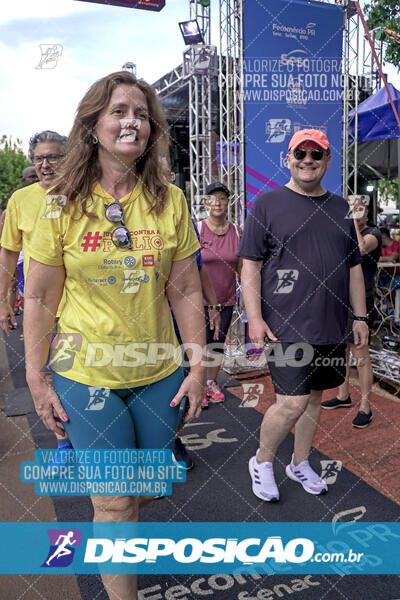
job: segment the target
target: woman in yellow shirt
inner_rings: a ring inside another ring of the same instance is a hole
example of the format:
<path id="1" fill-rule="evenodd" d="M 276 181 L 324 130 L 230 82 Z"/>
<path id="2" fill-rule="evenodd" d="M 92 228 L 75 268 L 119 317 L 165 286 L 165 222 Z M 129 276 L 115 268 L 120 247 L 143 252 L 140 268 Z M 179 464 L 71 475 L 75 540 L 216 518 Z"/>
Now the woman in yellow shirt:
<path id="1" fill-rule="evenodd" d="M 182 192 L 173 185 L 165 183 L 159 170 L 159 162 L 168 145 L 168 127 L 153 90 L 149 85 L 126 72 L 118 72 L 103 78 L 92 85 L 79 104 L 75 121 L 68 140 L 66 157 L 51 193 L 54 206 L 41 220 L 31 244 L 31 258 L 25 304 L 25 335 L 27 379 L 38 414 L 48 429 L 60 431 L 56 420 L 61 420 L 75 448 L 172 448 L 178 421 L 179 404 L 185 396 L 190 400 L 187 419 L 200 415 L 205 370 L 193 354 L 190 374 L 184 380 L 180 366 L 180 353 L 168 304 L 169 299 L 177 320 L 183 342 L 203 348 L 205 342 L 201 287 L 194 255 L 199 246 Z M 139 501 L 135 496 L 92 496 L 95 521 L 137 521 Z M 137 598 L 135 575 L 103 575 L 103 581 L 111 600 L 131 600 Z M 58 326 L 58 332 L 51 349 L 49 362 L 52 372 L 52 386 L 43 371 L 49 351 L 47 334 L 52 330 L 56 308 L 65 285 L 66 301 Z"/>

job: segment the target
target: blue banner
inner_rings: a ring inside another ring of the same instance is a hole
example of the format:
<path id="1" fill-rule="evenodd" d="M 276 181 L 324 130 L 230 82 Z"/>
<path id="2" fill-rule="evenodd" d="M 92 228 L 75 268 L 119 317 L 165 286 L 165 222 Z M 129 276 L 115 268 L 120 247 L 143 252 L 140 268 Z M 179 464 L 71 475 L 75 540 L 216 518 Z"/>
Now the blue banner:
<path id="1" fill-rule="evenodd" d="M 2 523 L 0 574 L 106 573 L 183 574 L 257 573 L 262 574 L 399 574 L 399 558 L 400 523 L 349 522 L 323 523 L 208 522 L 132 523 L 84 523 L 80 522 L 62 523 Z"/>
<path id="2" fill-rule="evenodd" d="M 341 86 L 342 58 L 343 7 L 302 0 L 257 0 L 257 2 L 246 2 L 244 6 L 244 86 L 246 165 L 246 193 L 248 209 L 260 193 L 276 188 L 287 183 L 290 177 L 286 164 L 286 157 L 289 140 L 296 131 L 305 128 L 320 129 L 326 133 L 330 141 L 332 158 L 331 163 L 322 183 L 325 188 L 340 195 L 342 186 L 342 90 Z"/>

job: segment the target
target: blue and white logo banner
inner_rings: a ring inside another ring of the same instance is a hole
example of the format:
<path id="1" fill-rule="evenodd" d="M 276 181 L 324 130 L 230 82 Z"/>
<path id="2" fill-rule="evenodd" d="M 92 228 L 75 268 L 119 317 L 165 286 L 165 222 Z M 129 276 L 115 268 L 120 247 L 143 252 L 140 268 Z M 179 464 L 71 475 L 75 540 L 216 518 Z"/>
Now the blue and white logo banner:
<path id="1" fill-rule="evenodd" d="M 232 523 L 212 522 L 190 523 L 20 523 L 2 524 L 0 574 L 82 573 L 199 574 L 239 573 L 278 574 L 393 574 L 399 572 L 398 551 L 400 536 L 400 523 L 347 522 L 343 523 Z"/>
<path id="2" fill-rule="evenodd" d="M 248 209 L 259 194 L 285 184 L 290 179 L 286 164 L 286 157 L 289 140 L 296 131 L 305 128 L 320 129 L 326 133 L 331 145 L 331 163 L 322 184 L 333 193 L 341 194 L 342 145 L 342 89 L 341 85 L 342 63 L 343 7 L 303 0 L 259 0 L 244 3 L 244 90 L 246 157 L 246 192 Z"/>

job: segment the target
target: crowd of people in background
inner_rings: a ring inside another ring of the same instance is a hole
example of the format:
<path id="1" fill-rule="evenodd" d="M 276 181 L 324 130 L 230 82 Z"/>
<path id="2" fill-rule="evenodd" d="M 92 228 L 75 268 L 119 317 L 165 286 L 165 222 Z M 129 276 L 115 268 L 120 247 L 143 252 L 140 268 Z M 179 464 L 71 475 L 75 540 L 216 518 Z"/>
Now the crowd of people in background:
<path id="1" fill-rule="evenodd" d="M 64 157 L 67 138 L 53 131 L 43 131 L 32 136 L 29 143 L 28 156 L 35 166 L 25 168 L 21 179 L 24 187 L 13 194 L 9 200 L 4 216 L 4 225 L 1 238 L 0 267 L 1 271 L 0 284 L 0 299 L 6 298 L 8 289 L 8 301 L 0 301 L 0 324 L 9 336 L 11 330 L 16 328 L 15 316 L 23 308 L 24 284 L 28 270 L 30 257 L 30 248 L 32 237 L 38 226 L 38 222 L 49 207 L 47 193 L 53 184 L 60 161 Z M 67 435 L 63 432 L 56 432 L 60 452 L 72 447 Z M 19 299 L 14 293 L 15 286 Z M 59 317 L 61 308 L 56 312 Z"/>
<path id="2" fill-rule="evenodd" d="M 277 399 L 264 415 L 258 450 L 248 463 L 254 495 L 269 503 L 280 499 L 273 468 L 275 453 L 291 428 L 295 427 L 294 453 L 285 473 L 312 495 L 327 493 L 327 485 L 311 467 L 308 458 L 321 411 L 354 406 L 349 393 L 349 355 L 356 359 L 362 399 L 352 424 L 361 430 L 372 422 L 371 392 L 373 380 L 368 343 L 375 319 L 374 289 L 377 284 L 393 295 L 400 286 L 400 244 L 379 212 L 379 228 L 368 222 L 368 213 L 346 221 L 347 203 L 323 188 L 321 182 L 330 162 L 329 139 L 319 130 L 301 130 L 290 141 L 287 156 L 290 179 L 287 185 L 259 196 L 249 214 L 244 229 L 227 219 L 231 192 L 223 182 L 212 182 L 205 191 L 204 204 L 208 218 L 191 222 L 184 193 L 169 182 L 168 127 L 153 88 L 125 71 L 97 80 L 81 100 L 71 133 L 68 138 L 49 130 L 32 135 L 28 154 L 32 164 L 21 173 L 22 187 L 14 192 L 0 218 L 0 326 L 8 336 L 17 325 L 15 316 L 23 310 L 26 354 L 26 377 L 37 411 L 46 427 L 56 434 L 60 451 L 69 448 L 169 448 L 188 471 L 195 465 L 177 432 L 211 403 L 222 404 L 226 398 L 217 379 L 223 362 L 223 352 L 241 284 L 252 343 L 268 353 L 280 344 L 285 354 L 298 341 L 307 341 L 318 358 L 345 357 L 343 367 L 313 369 L 268 364 Z M 95 368 L 84 359 L 89 344 L 106 340 L 110 345 L 160 342 L 187 349 L 182 353 L 185 369 L 171 358 L 131 368 L 114 366 Z M 92 497 L 95 521 L 135 521 L 147 500 L 136 496 Z M 102 576 L 110 599 L 138 598 L 135 575 Z M 42 369 L 65 335 L 77 340 L 73 364 L 66 370 L 53 360 L 51 376 Z M 92 412 L 90 424 L 85 411 L 90 388 L 104 394 L 105 410 Z M 322 402 L 322 391 L 338 386 L 337 397 Z M 151 251 L 138 253 L 145 236 L 155 241 Z M 109 258 L 105 283 L 99 284 L 99 267 Z M 340 270 L 325 287 L 319 284 L 326 270 L 332 272 Z M 192 344 L 205 348 L 204 360 L 196 362 Z M 55 349 L 49 346 L 48 334 L 57 332 Z M 124 267 L 118 267 L 120 256 L 125 256 Z M 343 236 L 338 239 L 339 221 Z"/>

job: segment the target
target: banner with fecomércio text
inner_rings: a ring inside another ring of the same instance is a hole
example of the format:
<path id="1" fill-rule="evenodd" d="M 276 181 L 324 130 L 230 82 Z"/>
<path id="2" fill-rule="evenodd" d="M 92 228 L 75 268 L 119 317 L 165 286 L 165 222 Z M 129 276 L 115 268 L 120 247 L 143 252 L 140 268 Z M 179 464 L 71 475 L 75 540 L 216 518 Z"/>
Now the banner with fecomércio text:
<path id="1" fill-rule="evenodd" d="M 341 194 L 342 136 L 342 89 L 341 84 L 342 62 L 343 7 L 325 3 L 302 0 L 259 0 L 244 3 L 244 95 L 245 117 L 246 187 L 247 207 L 250 208 L 256 197 L 261 193 L 284 185 L 289 179 L 286 161 L 288 142 L 295 132 L 304 128 L 320 129 L 326 133 L 330 141 L 332 158 L 330 166 L 323 180 L 323 186 L 333 193 Z"/>

